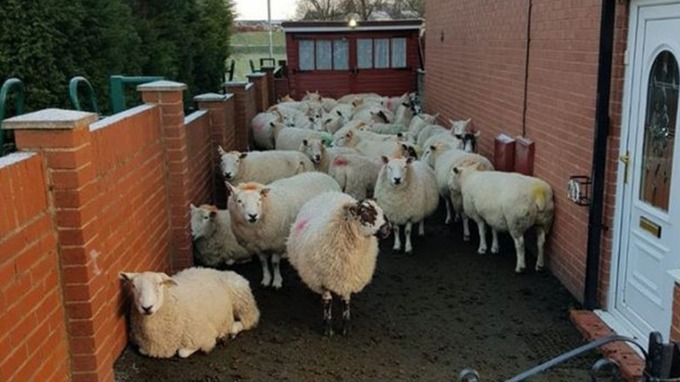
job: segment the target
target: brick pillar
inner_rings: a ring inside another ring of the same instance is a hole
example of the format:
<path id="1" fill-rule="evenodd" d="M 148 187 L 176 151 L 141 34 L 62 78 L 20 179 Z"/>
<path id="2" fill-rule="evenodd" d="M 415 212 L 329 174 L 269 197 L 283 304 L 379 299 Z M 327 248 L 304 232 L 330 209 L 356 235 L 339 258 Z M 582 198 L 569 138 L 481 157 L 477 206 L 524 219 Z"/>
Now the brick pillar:
<path id="1" fill-rule="evenodd" d="M 212 146 L 211 154 L 213 159 L 213 175 L 214 183 L 213 192 L 214 198 L 213 202 L 220 208 L 226 208 L 226 187 L 219 166 L 220 160 L 217 148 L 219 145 L 226 151 L 230 151 L 235 145 L 234 116 L 234 97 L 230 94 L 223 95 L 211 93 L 196 96 L 194 99 L 200 110 L 206 110 L 209 114 Z"/>
<path id="2" fill-rule="evenodd" d="M 236 145 L 235 149 L 239 151 L 246 151 L 253 145 L 248 143 L 251 130 L 250 125 L 252 120 L 256 114 L 256 109 L 255 90 L 252 83 L 240 82 L 229 82 L 224 84 L 226 92 L 234 94 L 235 100 L 236 130 Z"/>
<path id="3" fill-rule="evenodd" d="M 267 79 L 265 73 L 252 73 L 247 76 L 250 83 L 254 84 L 255 90 L 256 112 L 261 112 L 268 108 L 268 98 Z"/>
<path id="4" fill-rule="evenodd" d="M 266 79 L 267 90 L 268 94 L 267 102 L 266 108 L 267 108 L 277 103 L 277 98 L 275 86 L 274 76 L 274 72 L 275 68 L 273 67 L 262 67 L 261 70 L 265 75 Z"/>
<path id="5" fill-rule="evenodd" d="M 97 120 L 96 114 L 67 110 L 48 109 L 26 114 L 4 121 L 3 128 L 15 130 L 17 149 L 41 152 L 45 157 L 49 188 L 54 205 L 54 210 L 60 250 L 61 275 L 68 326 L 72 381 L 113 381 L 110 327 L 106 326 L 111 320 L 105 308 L 107 283 L 111 282 L 101 270 L 97 260 L 101 244 L 98 239 L 100 227 L 96 221 L 100 208 L 100 199 L 97 192 L 96 175 L 89 125 Z"/>
<path id="6" fill-rule="evenodd" d="M 176 271 L 193 265 L 190 230 L 190 212 L 188 207 L 190 203 L 189 168 L 186 135 L 186 130 L 184 124 L 184 112 L 183 93 L 186 88 L 185 84 L 169 81 L 156 81 L 137 86 L 137 90 L 141 93 L 144 102 L 158 104 L 161 116 L 161 129 L 165 150 L 165 158 L 168 169 L 168 173 L 172 246 L 172 270 Z"/>

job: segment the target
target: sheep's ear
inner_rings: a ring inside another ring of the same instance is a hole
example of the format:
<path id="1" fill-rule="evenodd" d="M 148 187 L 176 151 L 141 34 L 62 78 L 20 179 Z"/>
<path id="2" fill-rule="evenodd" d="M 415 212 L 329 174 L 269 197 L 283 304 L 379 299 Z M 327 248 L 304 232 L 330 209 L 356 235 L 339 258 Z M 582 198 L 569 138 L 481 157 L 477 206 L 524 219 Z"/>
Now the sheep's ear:
<path id="1" fill-rule="evenodd" d="M 309 141 L 307 139 L 303 139 L 302 143 L 305 147 L 309 146 Z"/>
<path id="2" fill-rule="evenodd" d="M 237 193 L 236 192 L 236 190 L 234 186 L 230 183 L 227 181 L 225 181 L 226 188 L 228 195 Z"/>
<path id="3" fill-rule="evenodd" d="M 225 150 L 221 147 L 223 146 L 218 146 L 218 152 L 220 155 L 224 155 L 227 154 Z"/>
<path id="4" fill-rule="evenodd" d="M 197 207 L 192 203 L 190 203 L 190 210 L 192 210 L 192 211 L 197 209 Z"/>
<path id="5" fill-rule="evenodd" d="M 338 110 L 336 110 L 337 115 L 341 117 L 343 116 L 341 112 Z"/>
<path id="6" fill-rule="evenodd" d="M 211 210 L 209 214 L 210 218 L 213 219 L 217 216 L 217 211 Z"/>
<path id="7" fill-rule="evenodd" d="M 453 167 L 452 170 L 453 173 L 456 174 L 460 174 L 461 172 L 459 168 L 457 167 Z"/>
<path id="8" fill-rule="evenodd" d="M 263 197 L 267 197 L 270 191 L 270 188 L 264 188 L 260 191 L 260 195 Z"/>
<path id="9" fill-rule="evenodd" d="M 161 280 L 162 280 L 161 284 L 168 286 L 176 286 L 178 285 L 176 281 L 171 278 L 171 277 L 164 273 L 160 273 Z"/>
<path id="10" fill-rule="evenodd" d="M 275 127 L 275 124 L 273 120 L 271 123 L 270 121 L 270 127 Z"/>
<path id="11" fill-rule="evenodd" d="M 463 140 L 464 136 L 461 134 L 454 134 L 455 137 L 460 140 Z"/>
<path id="12" fill-rule="evenodd" d="M 333 120 L 332 118 L 328 118 L 323 122 L 325 123 L 329 123 L 333 121 Z"/>
<path id="13" fill-rule="evenodd" d="M 472 118 L 470 117 L 464 121 L 467 125 L 468 124 L 470 123 Z"/>
<path id="14" fill-rule="evenodd" d="M 477 130 L 479 131 L 476 131 L 473 135 L 475 138 L 479 137 L 481 133 L 481 131 Z"/>
<path id="15" fill-rule="evenodd" d="M 406 146 L 408 145 L 402 143 L 401 145 L 402 149 L 408 152 L 409 148 L 409 146 Z"/>
<path id="16" fill-rule="evenodd" d="M 406 159 L 406 163 L 409 164 L 411 164 L 413 162 L 413 158 L 414 157 L 410 156 Z"/>
<path id="17" fill-rule="evenodd" d="M 344 214 L 346 219 L 350 219 L 356 217 L 359 213 L 359 208 L 356 204 L 352 203 L 344 205 Z"/>
<path id="18" fill-rule="evenodd" d="M 119 279 L 126 281 L 130 281 L 138 274 L 131 272 L 119 272 Z"/>
<path id="19" fill-rule="evenodd" d="M 430 150 L 434 151 L 438 150 L 437 149 L 436 145 L 431 145 L 430 148 Z"/>
<path id="20" fill-rule="evenodd" d="M 389 162 L 389 158 L 386 156 L 381 156 L 383 163 L 386 164 Z"/>
<path id="21" fill-rule="evenodd" d="M 247 157 L 248 155 L 248 153 L 246 152 L 244 152 L 239 155 L 239 159 L 243 159 Z"/>

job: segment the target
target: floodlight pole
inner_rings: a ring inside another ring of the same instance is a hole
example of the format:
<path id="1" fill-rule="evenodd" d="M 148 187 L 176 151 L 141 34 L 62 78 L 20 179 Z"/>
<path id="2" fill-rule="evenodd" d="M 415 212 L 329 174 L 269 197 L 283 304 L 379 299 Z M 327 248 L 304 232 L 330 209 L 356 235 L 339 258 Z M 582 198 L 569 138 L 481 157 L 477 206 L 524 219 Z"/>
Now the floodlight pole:
<path id="1" fill-rule="evenodd" d="M 269 45 L 269 58 L 273 58 L 273 47 L 272 32 L 271 11 L 271 0 L 267 0 L 268 21 L 268 25 Z"/>

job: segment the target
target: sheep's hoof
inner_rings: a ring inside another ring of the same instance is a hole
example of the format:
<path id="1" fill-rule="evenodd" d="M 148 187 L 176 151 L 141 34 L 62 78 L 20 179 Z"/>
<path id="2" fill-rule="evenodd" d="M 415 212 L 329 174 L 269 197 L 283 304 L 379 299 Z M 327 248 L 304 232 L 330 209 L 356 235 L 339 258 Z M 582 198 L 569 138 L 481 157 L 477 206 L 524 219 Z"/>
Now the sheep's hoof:
<path id="1" fill-rule="evenodd" d="M 450 218 L 446 218 L 445 223 L 445 225 L 450 225 L 452 221 L 452 219 Z"/>
<path id="2" fill-rule="evenodd" d="M 261 282 L 261 285 L 266 287 L 270 285 L 271 283 L 271 277 L 264 277 Z"/>
<path id="3" fill-rule="evenodd" d="M 149 351 L 148 353 L 144 348 L 140 347 L 139 348 L 139 353 L 142 355 L 147 356 L 149 355 Z"/>
<path id="4" fill-rule="evenodd" d="M 333 332 L 332 327 L 329 325 L 324 327 L 323 334 L 326 337 L 332 337 L 334 333 Z"/>
<path id="5" fill-rule="evenodd" d="M 190 349 L 182 348 L 184 349 L 179 349 L 178 353 L 179 357 L 184 358 L 186 358 L 193 354 L 198 349 Z"/>
<path id="6" fill-rule="evenodd" d="M 405 255 L 411 255 L 413 254 L 413 250 L 411 249 L 409 249 L 405 251 Z"/>
<path id="7" fill-rule="evenodd" d="M 519 267 L 515 269 L 515 272 L 518 274 L 524 273 L 525 268 L 521 267 L 523 268 L 519 268 Z"/>
<path id="8" fill-rule="evenodd" d="M 481 255 L 485 255 L 487 251 L 487 250 L 485 247 L 484 249 L 480 248 L 481 249 L 478 249 L 477 253 Z"/>
<path id="9" fill-rule="evenodd" d="M 498 254 L 499 252 L 499 248 L 493 248 L 492 246 L 491 251 L 491 253 L 494 254 Z"/>
<path id="10" fill-rule="evenodd" d="M 536 265 L 535 270 L 538 272 L 542 272 L 544 270 L 544 266 L 542 266 Z"/>
<path id="11" fill-rule="evenodd" d="M 275 279 L 272 284 L 272 287 L 278 290 L 282 288 L 282 280 L 280 279 Z"/>

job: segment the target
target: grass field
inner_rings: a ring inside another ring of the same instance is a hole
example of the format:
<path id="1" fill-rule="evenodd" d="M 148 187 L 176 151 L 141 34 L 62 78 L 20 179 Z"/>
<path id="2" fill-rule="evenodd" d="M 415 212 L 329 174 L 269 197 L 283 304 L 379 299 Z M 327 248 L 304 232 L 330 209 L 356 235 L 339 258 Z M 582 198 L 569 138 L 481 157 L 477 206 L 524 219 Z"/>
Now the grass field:
<path id="1" fill-rule="evenodd" d="M 234 81 L 242 81 L 246 79 L 246 75 L 251 72 L 248 60 L 252 59 L 256 68 L 259 68 L 259 58 L 269 58 L 269 43 L 268 32 L 241 32 L 233 35 L 231 39 L 232 54 L 227 61 L 236 60 Z M 283 31 L 274 31 L 272 34 L 273 48 L 273 58 L 277 61 L 286 58 L 285 51 L 285 37 Z"/>

